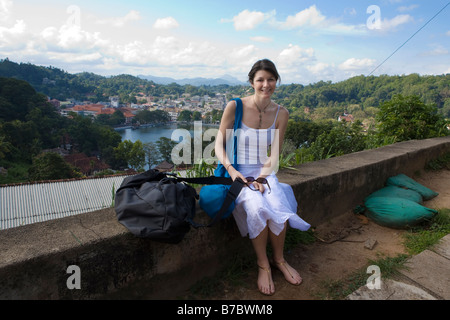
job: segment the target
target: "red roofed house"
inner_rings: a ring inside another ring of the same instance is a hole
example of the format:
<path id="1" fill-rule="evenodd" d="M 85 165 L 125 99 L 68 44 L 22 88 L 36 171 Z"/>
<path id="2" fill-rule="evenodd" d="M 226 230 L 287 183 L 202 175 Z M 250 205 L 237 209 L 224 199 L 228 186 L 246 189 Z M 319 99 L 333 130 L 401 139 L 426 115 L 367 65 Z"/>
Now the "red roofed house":
<path id="1" fill-rule="evenodd" d="M 100 114 L 107 114 L 112 115 L 116 110 L 120 110 L 123 113 L 127 123 L 131 123 L 132 118 L 136 116 L 131 111 L 135 109 L 127 108 L 122 108 L 118 109 L 114 108 L 108 108 L 103 105 L 99 104 L 89 104 L 87 105 L 77 105 L 71 108 L 66 109 L 64 112 L 66 114 L 69 112 L 74 112 L 78 114 L 85 115 L 89 115 L 96 116 Z"/>
<path id="2" fill-rule="evenodd" d="M 353 123 L 354 121 L 354 119 L 352 115 L 350 114 L 343 113 L 345 114 L 338 117 L 338 121 L 344 121 Z"/>

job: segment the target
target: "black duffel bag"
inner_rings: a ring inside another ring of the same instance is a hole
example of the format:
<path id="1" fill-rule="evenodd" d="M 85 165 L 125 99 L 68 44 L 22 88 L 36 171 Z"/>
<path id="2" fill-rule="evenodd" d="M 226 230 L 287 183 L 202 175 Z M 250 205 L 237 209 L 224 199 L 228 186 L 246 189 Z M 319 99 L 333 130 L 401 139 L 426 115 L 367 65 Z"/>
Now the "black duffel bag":
<path id="1" fill-rule="evenodd" d="M 151 169 L 145 172 L 125 178 L 115 195 L 115 209 L 118 221 L 137 237 L 148 238 L 152 240 L 167 243 L 179 243 L 192 226 L 196 228 L 205 226 L 210 227 L 220 220 L 223 214 L 231 203 L 235 200 L 244 184 L 239 178 L 233 182 L 230 178 L 213 177 L 197 178 L 181 178 L 171 174 L 161 172 Z M 194 222 L 196 210 L 196 202 L 199 197 L 195 189 L 186 182 L 201 184 L 227 184 L 232 186 L 220 211 L 208 225 L 199 224 Z"/>

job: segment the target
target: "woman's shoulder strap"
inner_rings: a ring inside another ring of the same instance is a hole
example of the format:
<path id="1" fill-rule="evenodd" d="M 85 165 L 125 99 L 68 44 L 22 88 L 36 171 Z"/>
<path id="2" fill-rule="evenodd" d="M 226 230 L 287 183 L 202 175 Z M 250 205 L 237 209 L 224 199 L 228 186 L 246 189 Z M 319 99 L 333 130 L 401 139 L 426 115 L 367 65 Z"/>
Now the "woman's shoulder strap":
<path id="1" fill-rule="evenodd" d="M 241 126 L 242 119 L 243 113 L 243 104 L 241 99 L 239 98 L 235 98 L 231 100 L 235 100 L 236 104 L 235 118 L 235 122 L 234 129 L 240 128 Z"/>

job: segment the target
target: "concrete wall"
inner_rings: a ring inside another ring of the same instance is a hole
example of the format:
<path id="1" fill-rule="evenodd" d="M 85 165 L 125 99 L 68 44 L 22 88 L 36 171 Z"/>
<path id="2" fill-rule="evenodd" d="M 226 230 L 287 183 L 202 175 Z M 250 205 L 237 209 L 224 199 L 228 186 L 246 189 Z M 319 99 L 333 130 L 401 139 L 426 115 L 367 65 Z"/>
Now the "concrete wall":
<path id="1" fill-rule="evenodd" d="M 0 231 L 0 299 L 55 299 L 138 298 L 145 291 L 145 297 L 163 299 L 176 298 L 177 294 L 205 276 L 213 274 L 225 259 L 230 259 L 240 250 L 251 252 L 250 241 L 240 236 L 232 219 L 226 220 L 212 228 L 192 229 L 181 243 L 176 245 L 158 243 L 133 237 L 118 221 L 112 208 L 69 217 Z M 388 177 L 401 173 L 414 177 L 415 172 L 422 170 L 427 162 L 450 151 L 450 137 L 411 141 L 298 166 L 295 170 L 283 170 L 278 173 L 279 180 L 292 186 L 299 204 L 298 214 L 313 225 L 317 225 L 356 207 L 369 194 L 383 186 Z M 79 266 L 81 273 L 81 289 L 68 289 L 67 281 L 73 275 L 66 270 L 71 265 Z M 196 220 L 207 223 L 208 218 L 199 209 Z"/>

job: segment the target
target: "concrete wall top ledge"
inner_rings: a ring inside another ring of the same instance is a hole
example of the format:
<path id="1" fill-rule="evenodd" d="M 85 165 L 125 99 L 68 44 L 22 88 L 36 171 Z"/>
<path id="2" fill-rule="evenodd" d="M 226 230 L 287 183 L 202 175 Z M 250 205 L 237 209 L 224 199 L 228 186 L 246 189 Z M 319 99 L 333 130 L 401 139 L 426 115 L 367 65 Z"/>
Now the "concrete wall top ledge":
<path id="1" fill-rule="evenodd" d="M 128 230 L 119 223 L 117 221 L 114 209 L 110 208 L 79 215 L 37 223 L 17 227 L 0 231 L 0 267 L 33 259 L 35 257 L 49 255 L 56 252 L 61 252 L 69 250 L 85 245 L 127 234 Z"/>

